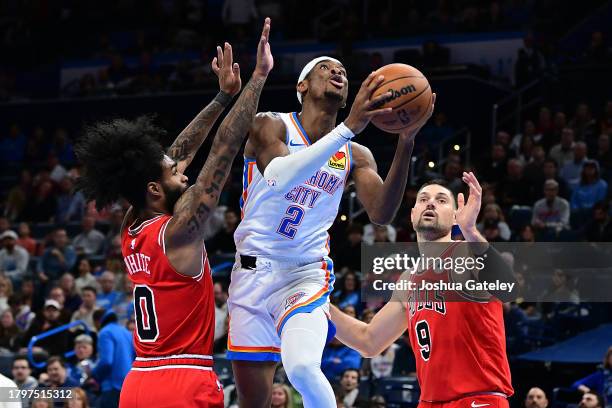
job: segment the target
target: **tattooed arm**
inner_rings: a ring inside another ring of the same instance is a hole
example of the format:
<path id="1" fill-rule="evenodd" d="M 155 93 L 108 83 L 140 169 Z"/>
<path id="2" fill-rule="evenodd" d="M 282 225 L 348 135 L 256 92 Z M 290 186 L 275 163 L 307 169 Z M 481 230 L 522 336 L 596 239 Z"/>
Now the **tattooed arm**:
<path id="1" fill-rule="evenodd" d="M 238 64 L 233 63 L 232 47 L 229 43 L 225 43 L 223 51 L 221 47 L 217 47 L 217 55 L 212 62 L 212 69 L 218 77 L 220 90 L 215 97 L 191 122 L 178 136 L 168 150 L 168 154 L 173 160 L 177 162 L 177 171 L 183 173 L 193 159 L 196 153 L 208 135 L 212 127 L 223 111 L 230 103 L 232 99 L 241 89 L 241 82 L 239 68 Z"/>
<path id="2" fill-rule="evenodd" d="M 257 64 L 253 75 L 233 107 L 220 125 L 208 157 L 194 185 L 189 188 L 176 203 L 172 219 L 168 225 L 165 238 L 167 254 L 172 265 L 181 273 L 190 276 L 197 276 L 201 270 L 203 243 L 203 226 L 207 218 L 218 202 L 221 191 L 230 172 L 233 160 L 239 151 L 256 114 L 260 95 L 268 75 L 273 66 L 273 61 L 268 41 L 271 20 L 266 19 L 257 52 Z"/>

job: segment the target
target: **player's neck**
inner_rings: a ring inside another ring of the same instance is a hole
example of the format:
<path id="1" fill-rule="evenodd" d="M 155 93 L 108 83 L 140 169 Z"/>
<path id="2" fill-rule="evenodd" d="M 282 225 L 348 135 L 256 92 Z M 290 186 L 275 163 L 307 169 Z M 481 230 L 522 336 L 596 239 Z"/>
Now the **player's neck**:
<path id="1" fill-rule="evenodd" d="M 426 257 L 435 257 L 440 255 L 444 243 L 449 243 L 453 242 L 452 237 L 450 231 L 448 234 L 441 237 L 439 236 L 431 236 L 425 232 L 417 232 L 417 244 L 419 249 L 419 253 L 424 255 Z M 436 244 L 431 245 L 431 243 L 440 243 Z"/>
<path id="2" fill-rule="evenodd" d="M 304 129 L 313 143 L 331 131 L 336 125 L 338 109 L 336 108 L 325 107 L 324 105 L 317 105 L 310 103 L 305 103 L 301 111 L 298 115 L 301 123 Z"/>
<path id="3" fill-rule="evenodd" d="M 139 211 L 136 216 L 136 218 L 139 222 L 143 222 L 147 220 L 166 213 L 166 211 L 153 207 L 149 207 Z"/>

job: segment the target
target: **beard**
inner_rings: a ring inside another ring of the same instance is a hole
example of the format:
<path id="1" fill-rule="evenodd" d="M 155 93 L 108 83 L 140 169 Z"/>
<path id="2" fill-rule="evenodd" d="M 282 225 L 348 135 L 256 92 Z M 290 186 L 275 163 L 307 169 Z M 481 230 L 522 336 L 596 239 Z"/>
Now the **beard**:
<path id="1" fill-rule="evenodd" d="M 187 188 L 182 186 L 175 187 L 171 187 L 166 185 L 162 183 L 162 188 L 164 192 L 166 200 L 166 209 L 170 215 L 173 213 L 175 204 L 180 198 Z"/>
<path id="2" fill-rule="evenodd" d="M 414 228 L 417 233 L 420 233 L 432 237 L 429 239 L 435 239 L 447 235 L 449 231 L 449 228 L 442 225 L 440 225 L 437 215 L 434 221 L 425 221 L 422 216 L 418 220 Z"/>

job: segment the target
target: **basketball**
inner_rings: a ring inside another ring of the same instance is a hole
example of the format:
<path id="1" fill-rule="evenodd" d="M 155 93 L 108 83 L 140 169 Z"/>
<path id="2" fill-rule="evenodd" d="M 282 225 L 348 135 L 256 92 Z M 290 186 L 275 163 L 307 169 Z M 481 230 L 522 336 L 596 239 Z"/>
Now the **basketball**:
<path id="1" fill-rule="evenodd" d="M 390 133 L 398 133 L 402 130 L 420 125 L 426 117 L 428 109 L 432 102 L 432 90 L 426 77 L 417 69 L 409 65 L 398 63 L 394 63 L 382 67 L 376 71 L 377 75 L 384 75 L 384 81 L 373 93 L 372 99 L 386 92 L 392 92 L 392 96 L 390 96 L 380 108 L 393 108 L 392 112 L 374 117 L 371 122 L 380 129 Z"/>

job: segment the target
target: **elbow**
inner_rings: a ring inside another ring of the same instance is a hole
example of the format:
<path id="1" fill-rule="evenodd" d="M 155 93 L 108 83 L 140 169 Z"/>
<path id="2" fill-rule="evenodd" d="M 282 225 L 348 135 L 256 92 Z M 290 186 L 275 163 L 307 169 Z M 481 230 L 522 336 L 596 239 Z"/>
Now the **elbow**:
<path id="1" fill-rule="evenodd" d="M 371 223 L 380 226 L 384 226 L 388 225 L 392 222 L 393 218 L 392 216 L 384 214 L 373 214 L 369 216 Z"/>

